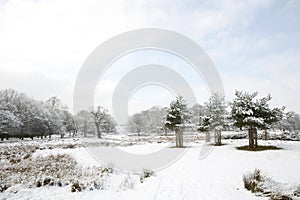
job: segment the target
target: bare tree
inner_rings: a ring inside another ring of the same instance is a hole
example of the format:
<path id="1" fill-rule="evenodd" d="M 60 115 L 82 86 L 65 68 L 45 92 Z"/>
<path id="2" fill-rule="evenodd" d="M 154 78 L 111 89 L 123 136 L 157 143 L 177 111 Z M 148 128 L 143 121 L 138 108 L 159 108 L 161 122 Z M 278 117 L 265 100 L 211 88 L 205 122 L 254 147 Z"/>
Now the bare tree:
<path id="1" fill-rule="evenodd" d="M 130 119 L 129 118 L 129 122 L 128 125 L 130 130 L 136 132 L 140 137 L 140 134 L 144 126 L 145 122 L 145 121 L 141 113 L 137 113 L 133 115 L 132 115 Z"/>
<path id="2" fill-rule="evenodd" d="M 82 110 L 77 113 L 76 112 L 75 119 L 76 125 L 79 131 L 82 133 L 83 137 L 87 137 L 87 134 L 90 133 L 95 133 L 94 118 L 92 114 L 90 112 L 85 110 Z"/>
<path id="3" fill-rule="evenodd" d="M 101 126 L 103 122 L 106 117 L 107 113 L 107 110 L 104 108 L 100 106 L 99 105 L 96 109 L 92 108 L 90 112 L 92 114 L 94 118 L 94 122 L 96 129 L 98 138 L 101 138 Z"/>

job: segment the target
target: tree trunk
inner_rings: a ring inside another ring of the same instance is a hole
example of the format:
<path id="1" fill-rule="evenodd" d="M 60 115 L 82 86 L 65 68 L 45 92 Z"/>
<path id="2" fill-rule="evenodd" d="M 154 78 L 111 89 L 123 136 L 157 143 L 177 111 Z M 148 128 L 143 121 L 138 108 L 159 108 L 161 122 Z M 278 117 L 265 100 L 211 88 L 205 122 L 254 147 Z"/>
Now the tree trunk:
<path id="1" fill-rule="evenodd" d="M 216 146 L 220 146 L 221 144 L 221 130 L 215 130 L 215 144 Z"/>
<path id="2" fill-rule="evenodd" d="M 253 149 L 254 147 L 254 141 L 253 132 L 253 128 L 251 127 L 249 128 L 248 129 L 248 135 L 249 143 L 249 147 Z"/>
<path id="3" fill-rule="evenodd" d="M 206 131 L 205 136 L 205 140 L 206 142 L 210 142 L 211 140 L 210 136 L 210 132 L 208 131 Z"/>
<path id="4" fill-rule="evenodd" d="M 264 133 L 264 139 L 263 137 L 264 140 L 268 140 L 268 132 L 265 128 Z"/>
<path id="5" fill-rule="evenodd" d="M 178 127 L 175 128 L 175 133 L 176 139 L 175 137 L 176 141 L 176 147 L 180 147 L 179 148 L 183 147 L 183 132 L 182 128 Z"/>
<path id="6" fill-rule="evenodd" d="M 99 125 L 96 125 L 96 129 L 98 138 L 101 138 L 101 134 L 100 127 Z"/>
<path id="7" fill-rule="evenodd" d="M 216 134 L 216 130 L 214 130 L 214 143 L 216 144 L 217 143 Z"/>
<path id="8" fill-rule="evenodd" d="M 86 137 L 87 137 L 87 122 L 85 119 L 83 129 L 83 136 Z"/>
<path id="9" fill-rule="evenodd" d="M 175 135 L 176 147 L 179 147 L 179 142 L 178 137 L 179 139 L 178 132 L 179 132 L 178 128 L 175 128 Z"/>
<path id="10" fill-rule="evenodd" d="M 180 127 L 176 127 L 175 129 L 176 141 L 176 147 L 183 147 L 183 136 L 182 129 Z"/>
<path id="11" fill-rule="evenodd" d="M 180 147 L 183 147 L 183 129 L 181 128 L 179 128 L 179 132 L 180 136 L 179 134 L 180 138 Z"/>
<path id="12" fill-rule="evenodd" d="M 222 141 L 221 143 L 222 138 L 221 134 L 221 130 L 219 130 L 218 133 L 218 144 L 219 146 L 222 145 Z"/>
<path id="13" fill-rule="evenodd" d="M 255 128 L 253 128 L 253 132 L 254 142 L 254 147 L 255 149 L 258 145 L 256 144 L 258 143 L 257 140 L 258 140 L 257 129 Z"/>
<path id="14" fill-rule="evenodd" d="M 140 130 L 137 130 L 137 135 L 140 136 Z"/>

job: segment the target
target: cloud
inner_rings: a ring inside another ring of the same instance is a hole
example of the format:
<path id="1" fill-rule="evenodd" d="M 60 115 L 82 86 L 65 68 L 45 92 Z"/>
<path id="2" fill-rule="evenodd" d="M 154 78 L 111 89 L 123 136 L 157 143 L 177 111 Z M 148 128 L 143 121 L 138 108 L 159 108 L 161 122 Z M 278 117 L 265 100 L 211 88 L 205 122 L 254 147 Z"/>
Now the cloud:
<path id="1" fill-rule="evenodd" d="M 263 1 L 255 0 L 241 1 L 225 0 L 201 1 L 193 0 L 183 1 L 179 0 L 153 1 L 128 0 L 108 1 L 104 2 L 95 0 L 80 1 L 64 0 L 57 1 L 53 0 L 9 0 L 0 2 L 0 89 L 11 87 L 26 92 L 39 99 L 43 99 L 55 94 L 61 97 L 71 108 L 73 87 L 80 68 L 86 57 L 102 42 L 119 33 L 138 28 L 153 27 L 170 29 L 185 34 L 199 43 L 208 53 L 215 63 L 222 77 L 229 100 L 233 97 L 234 89 L 257 90 L 263 94 L 270 93 L 274 96 L 274 104 L 284 104 L 300 113 L 299 98 L 297 94 L 299 90 L 299 66 L 300 50 L 299 1 L 292 0 L 284 2 L 269 0 Z M 105 91 L 102 97 L 104 105 L 109 105 L 109 95 L 119 79 L 126 72 L 125 68 L 109 77 L 103 86 Z M 192 71 L 184 70 L 179 72 L 198 90 L 201 102 L 208 98 L 200 80 L 198 83 Z M 162 56 L 162 58 L 153 56 L 149 58 L 140 58 L 146 62 L 160 62 L 172 64 L 175 68 L 183 65 L 179 61 Z M 128 70 L 140 63 L 136 59 L 125 61 L 124 65 L 128 66 Z M 148 106 L 147 102 L 143 103 L 139 100 L 139 107 Z"/>

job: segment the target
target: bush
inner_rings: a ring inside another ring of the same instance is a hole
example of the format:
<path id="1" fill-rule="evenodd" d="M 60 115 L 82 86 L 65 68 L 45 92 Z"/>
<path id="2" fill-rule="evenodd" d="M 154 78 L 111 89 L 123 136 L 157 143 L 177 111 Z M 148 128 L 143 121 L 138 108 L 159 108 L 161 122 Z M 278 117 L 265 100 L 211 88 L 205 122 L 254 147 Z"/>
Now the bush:
<path id="1" fill-rule="evenodd" d="M 104 185 L 103 181 L 99 180 L 95 180 L 97 181 L 94 181 L 92 187 L 90 187 L 90 190 L 95 190 L 93 189 L 100 190 L 104 189 Z"/>
<path id="2" fill-rule="evenodd" d="M 127 175 L 123 180 L 119 186 L 120 189 L 124 191 L 128 189 L 133 189 L 135 184 L 135 182 L 131 176 L 129 175 Z"/>
<path id="3" fill-rule="evenodd" d="M 261 174 L 260 170 L 256 169 L 255 170 L 253 174 L 244 175 L 243 177 L 244 187 L 248 190 L 252 192 L 252 193 L 263 192 L 263 190 L 261 186 L 261 184 L 264 180 Z"/>
<path id="4" fill-rule="evenodd" d="M 3 192 L 8 189 L 8 186 L 6 185 L 1 184 L 0 187 L 0 192 Z"/>
<path id="5" fill-rule="evenodd" d="M 297 197 L 300 197 L 300 186 L 298 186 L 295 191 L 293 195 Z"/>
<path id="6" fill-rule="evenodd" d="M 144 169 L 140 176 L 140 182 L 143 183 L 145 179 L 150 177 L 154 175 L 154 172 L 150 170 Z"/>
<path id="7" fill-rule="evenodd" d="M 65 149 L 72 149 L 76 148 L 76 144 L 69 144 L 65 146 L 62 147 Z"/>
<path id="8" fill-rule="evenodd" d="M 258 196 L 261 196 L 268 197 L 272 200 L 291 200 L 293 199 L 289 196 L 296 196 L 296 195 L 300 190 L 300 186 L 299 186 L 292 195 L 291 192 L 287 192 L 285 191 L 290 191 L 291 187 L 286 184 L 282 183 L 276 182 L 269 178 L 262 175 L 260 170 L 256 169 L 254 169 L 256 170 L 252 173 L 243 176 L 244 187 L 248 190 L 254 193 Z"/>
<path id="9" fill-rule="evenodd" d="M 273 194 L 272 196 L 271 194 L 270 200 L 294 200 L 292 198 L 281 194 Z"/>
<path id="10" fill-rule="evenodd" d="M 108 167 L 103 167 L 102 169 L 102 173 L 113 173 L 113 167 L 111 166 L 106 166 Z"/>
<path id="11" fill-rule="evenodd" d="M 82 190 L 80 184 L 77 182 L 76 182 L 72 184 L 71 187 L 71 192 L 81 192 Z"/>
<path id="12" fill-rule="evenodd" d="M 54 183 L 59 184 L 54 181 L 56 180 L 52 177 L 48 176 L 47 177 L 43 177 L 43 178 L 38 180 L 36 184 L 37 187 L 40 187 L 48 185 L 50 186 L 54 186 L 56 184 Z"/>

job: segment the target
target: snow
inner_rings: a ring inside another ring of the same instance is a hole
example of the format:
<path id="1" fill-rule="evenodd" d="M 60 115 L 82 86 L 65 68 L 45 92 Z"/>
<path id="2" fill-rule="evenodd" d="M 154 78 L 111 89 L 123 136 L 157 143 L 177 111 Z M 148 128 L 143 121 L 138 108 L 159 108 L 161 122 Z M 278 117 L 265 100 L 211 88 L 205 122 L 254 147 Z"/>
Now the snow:
<path id="1" fill-rule="evenodd" d="M 247 117 L 242 121 L 245 122 L 249 122 L 259 124 L 261 125 L 264 124 L 264 119 L 262 118 L 253 117 L 251 116 L 252 117 Z"/>
<path id="2" fill-rule="evenodd" d="M 136 145 L 124 147 L 117 147 L 120 149 L 129 153 L 136 154 L 148 154 L 156 152 L 160 150 L 169 146 L 171 145 L 169 143 L 159 144 L 154 143 L 154 144 Z"/>
<path id="3" fill-rule="evenodd" d="M 254 113 L 252 109 L 248 109 L 240 107 L 238 107 L 238 112 L 239 114 L 252 116 Z"/>
<path id="4" fill-rule="evenodd" d="M 43 156 L 45 157 L 51 155 L 64 154 L 68 154 L 74 157 L 79 165 L 83 167 L 88 167 L 99 166 L 99 162 L 96 161 L 88 152 L 86 148 L 82 147 L 74 149 L 65 149 L 61 148 L 51 149 L 39 150 L 37 151 L 32 155 L 34 158 L 39 156 Z"/>
<path id="5" fill-rule="evenodd" d="M 176 117 L 170 113 L 168 113 L 168 116 L 175 119 Z"/>
<path id="6" fill-rule="evenodd" d="M 243 175 L 249 172 L 253 172 L 256 168 L 261 170 L 266 176 L 271 177 L 274 181 L 293 186 L 300 184 L 300 176 L 298 175 L 300 167 L 300 143 L 288 141 L 258 141 L 263 145 L 274 145 L 284 148 L 281 150 L 258 152 L 237 151 L 235 147 L 247 144 L 248 140 L 222 140 L 226 145 L 218 147 L 214 147 L 213 151 L 203 160 L 199 160 L 199 154 L 204 143 L 197 144 L 193 143 L 184 156 L 171 166 L 155 173 L 155 175 L 146 179 L 144 183 L 140 183 L 137 176 L 126 174 L 118 173 L 110 175 L 110 187 L 103 190 L 86 191 L 75 193 L 70 193 L 70 186 L 62 187 L 45 187 L 28 189 L 18 185 L 0 194 L 0 199 L 108 199 L 161 199 L 165 200 L 190 199 L 202 199 L 206 200 L 227 199 L 268 199 L 261 197 L 255 197 L 255 195 L 244 189 L 242 179 Z M 33 156 L 67 153 L 73 156 L 81 166 L 92 166 L 98 164 L 84 147 L 72 149 L 66 149 L 60 148 L 39 150 L 34 153 Z M 168 143 L 156 144 L 145 143 L 121 148 L 124 150 L 135 153 L 138 152 L 149 153 L 165 147 Z"/>

